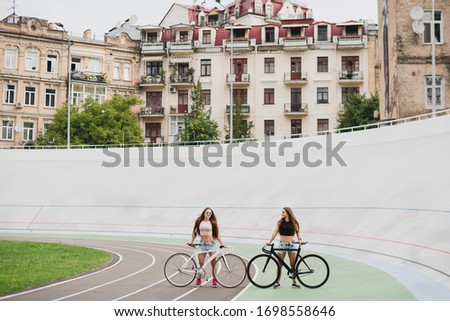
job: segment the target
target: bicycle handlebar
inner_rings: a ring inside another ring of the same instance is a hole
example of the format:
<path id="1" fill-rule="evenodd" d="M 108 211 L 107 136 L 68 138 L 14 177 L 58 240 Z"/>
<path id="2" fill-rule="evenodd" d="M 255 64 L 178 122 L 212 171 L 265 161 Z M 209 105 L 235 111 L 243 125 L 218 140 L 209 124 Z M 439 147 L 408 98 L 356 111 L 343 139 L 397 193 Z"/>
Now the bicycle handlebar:
<path id="1" fill-rule="evenodd" d="M 269 254 L 273 251 L 274 245 L 274 243 L 269 243 L 271 244 L 265 244 L 262 249 L 263 252 Z M 298 244 L 300 245 L 300 247 L 303 245 L 305 245 L 309 242 L 293 242 L 291 243 Z M 270 250 L 266 249 L 266 247 L 269 247 L 270 245 Z"/>

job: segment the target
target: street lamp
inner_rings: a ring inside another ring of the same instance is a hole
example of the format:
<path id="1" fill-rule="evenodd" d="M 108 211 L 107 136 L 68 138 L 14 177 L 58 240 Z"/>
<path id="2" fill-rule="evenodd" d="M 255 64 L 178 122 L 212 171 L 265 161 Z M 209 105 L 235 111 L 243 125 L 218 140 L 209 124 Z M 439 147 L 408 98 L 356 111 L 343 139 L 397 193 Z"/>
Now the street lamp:
<path id="1" fill-rule="evenodd" d="M 68 79 L 67 84 L 68 88 L 67 93 L 67 105 L 68 110 L 67 127 L 67 149 L 70 149 L 70 130 L 71 120 L 70 122 L 71 116 L 71 70 L 70 65 L 71 67 L 70 58 L 71 56 L 70 51 L 71 43 L 69 35 L 64 26 L 62 23 L 55 23 L 56 25 L 62 29 L 67 35 L 68 46 L 67 65 L 67 75 Z"/>
<path id="2" fill-rule="evenodd" d="M 236 20 L 235 16 L 231 16 L 229 20 L 231 34 L 230 39 L 230 143 L 233 143 L 233 116 L 234 95 L 233 90 L 234 72 L 233 55 L 234 57 L 233 46 L 234 37 L 233 30 L 233 26 Z"/>

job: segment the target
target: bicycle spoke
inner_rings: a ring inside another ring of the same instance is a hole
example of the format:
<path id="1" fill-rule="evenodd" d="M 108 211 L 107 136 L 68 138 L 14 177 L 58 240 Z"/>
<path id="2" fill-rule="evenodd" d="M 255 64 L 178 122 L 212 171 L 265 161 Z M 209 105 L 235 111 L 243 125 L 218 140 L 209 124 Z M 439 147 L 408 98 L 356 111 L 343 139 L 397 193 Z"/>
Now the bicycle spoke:
<path id="1" fill-rule="evenodd" d="M 275 284 L 280 273 L 280 269 L 276 260 L 268 255 L 264 254 L 260 254 L 251 259 L 247 267 L 247 275 L 251 283 L 256 286 L 262 288 L 267 288 Z"/>
<path id="2" fill-rule="evenodd" d="M 246 265 L 242 258 L 236 255 L 232 254 L 226 254 L 218 259 L 215 266 L 215 273 L 218 283 L 225 287 L 235 287 L 239 285 L 244 281 L 246 274 Z"/>
<path id="3" fill-rule="evenodd" d="M 297 278 L 302 285 L 309 288 L 317 288 L 321 286 L 326 283 L 329 277 L 329 267 L 326 261 L 321 257 L 315 254 L 310 254 L 303 257 L 299 262 L 296 267 L 297 273 Z"/>

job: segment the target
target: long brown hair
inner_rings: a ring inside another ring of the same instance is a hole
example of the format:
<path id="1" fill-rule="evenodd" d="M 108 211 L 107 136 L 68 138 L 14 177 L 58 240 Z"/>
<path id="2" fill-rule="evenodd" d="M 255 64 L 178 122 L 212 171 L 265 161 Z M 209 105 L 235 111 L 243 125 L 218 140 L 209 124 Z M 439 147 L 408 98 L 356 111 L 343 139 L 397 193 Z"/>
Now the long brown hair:
<path id="1" fill-rule="evenodd" d="M 211 210 L 212 215 L 210 216 L 209 221 L 211 222 L 213 235 L 214 238 L 217 238 L 219 233 L 218 225 L 216 217 L 213 210 L 208 207 L 203 210 L 203 211 L 200 216 L 196 219 L 193 230 L 193 234 L 196 236 L 200 234 L 199 227 L 200 223 L 204 220 L 205 216 L 205 213 L 208 209 Z"/>
<path id="2" fill-rule="evenodd" d="M 294 225 L 295 232 L 298 232 L 300 228 L 299 225 L 299 224 L 291 208 L 289 207 L 283 207 L 283 208 L 286 212 L 288 215 L 289 221 L 291 221 Z M 284 219 L 285 218 L 281 218 L 278 222 L 278 226 L 280 226 L 280 225 Z"/>

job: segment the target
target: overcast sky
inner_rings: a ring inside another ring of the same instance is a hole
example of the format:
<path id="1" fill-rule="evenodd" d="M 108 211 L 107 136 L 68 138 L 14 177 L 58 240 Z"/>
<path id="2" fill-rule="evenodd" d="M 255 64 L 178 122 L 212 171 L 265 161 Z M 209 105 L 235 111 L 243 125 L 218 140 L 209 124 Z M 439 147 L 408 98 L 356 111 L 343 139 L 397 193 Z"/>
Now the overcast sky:
<path id="1" fill-rule="evenodd" d="M 137 25 L 153 24 L 158 25 L 173 3 L 193 4 L 193 0 L 78 0 L 16 0 L 16 13 L 20 16 L 29 16 L 41 18 L 54 22 L 61 22 L 72 35 L 79 36 L 88 28 L 92 30 L 97 39 L 101 39 L 104 33 L 115 26 L 119 22 L 123 22 L 134 14 L 137 18 Z M 377 0 L 297 0 L 296 2 L 305 3 L 309 8 L 313 9 L 315 20 L 323 20 L 331 22 L 341 22 L 353 19 L 368 19 L 377 20 Z M 13 0 L 0 0 L 0 19 L 12 14 Z M 212 7 L 218 5 L 214 0 L 206 0 L 207 7 Z M 223 5 L 229 4 L 233 0 L 222 0 Z M 203 0 L 197 0 L 198 5 Z"/>

